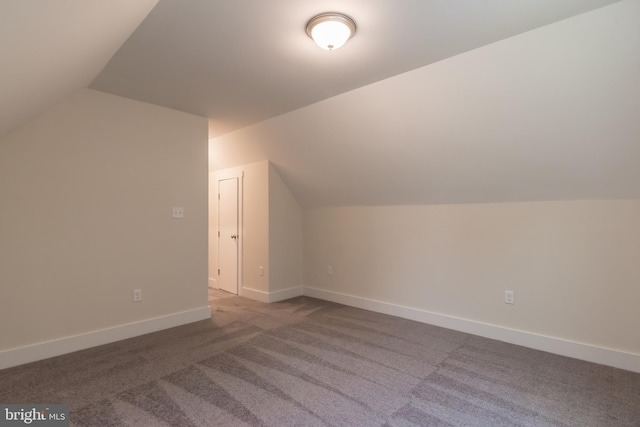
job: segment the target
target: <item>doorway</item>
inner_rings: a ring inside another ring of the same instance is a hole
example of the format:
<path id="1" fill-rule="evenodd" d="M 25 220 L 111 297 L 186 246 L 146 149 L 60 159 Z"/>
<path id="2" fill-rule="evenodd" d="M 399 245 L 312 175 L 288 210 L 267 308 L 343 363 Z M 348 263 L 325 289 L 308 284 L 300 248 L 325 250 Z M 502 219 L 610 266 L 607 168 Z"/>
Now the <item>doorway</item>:
<path id="1" fill-rule="evenodd" d="M 218 282 L 219 288 L 237 295 L 238 291 L 239 225 L 239 208 L 238 204 L 239 198 L 239 179 L 236 177 L 218 180 Z"/>

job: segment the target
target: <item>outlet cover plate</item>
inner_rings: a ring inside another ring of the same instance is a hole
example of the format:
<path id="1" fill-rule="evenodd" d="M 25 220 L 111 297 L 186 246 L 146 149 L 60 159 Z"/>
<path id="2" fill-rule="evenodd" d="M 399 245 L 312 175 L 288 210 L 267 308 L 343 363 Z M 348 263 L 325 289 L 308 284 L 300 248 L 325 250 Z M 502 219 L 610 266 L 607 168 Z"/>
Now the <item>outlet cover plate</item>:
<path id="1" fill-rule="evenodd" d="M 184 218 L 184 208 L 182 207 L 173 207 L 172 210 L 172 217 L 175 218 L 179 219 Z"/>
<path id="2" fill-rule="evenodd" d="M 514 292 L 510 290 L 505 290 L 504 295 L 504 302 L 507 304 L 513 304 L 515 303 L 514 296 Z"/>

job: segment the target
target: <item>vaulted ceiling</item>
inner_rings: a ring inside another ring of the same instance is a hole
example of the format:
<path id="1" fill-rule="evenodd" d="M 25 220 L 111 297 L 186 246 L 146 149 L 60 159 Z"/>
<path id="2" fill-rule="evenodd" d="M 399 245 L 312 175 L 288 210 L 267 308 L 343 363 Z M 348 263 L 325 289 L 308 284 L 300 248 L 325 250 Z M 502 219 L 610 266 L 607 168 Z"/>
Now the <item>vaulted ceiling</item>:
<path id="1" fill-rule="evenodd" d="M 640 198 L 640 1 L 632 0 L 615 4 L 520 34 L 353 90 L 211 140 L 210 163 L 216 170 L 264 159 L 272 161 L 293 193 L 305 207 L 359 205 L 437 204 L 590 199 Z"/>
<path id="2" fill-rule="evenodd" d="M 76 91 L 88 86 L 156 4 L 158 0 L 111 0 L 107 1 L 91 0 L 1 0 L 0 5 L 0 136 L 31 119 L 58 103 Z"/>
<path id="3" fill-rule="evenodd" d="M 210 125 L 212 167 L 217 169 L 265 159 L 271 160 L 303 206 L 394 204 L 640 197 L 640 11 L 639 0 L 194 0 L 51 0 L 3 0 L 0 4 L 0 136 L 85 86 L 90 88 L 207 117 Z M 359 26 L 355 37 L 339 50 L 329 52 L 319 49 L 304 33 L 305 22 L 317 13 L 334 10 L 353 16 Z"/>
<path id="4" fill-rule="evenodd" d="M 217 136 L 348 91 L 473 49 L 611 3 L 616 0 L 389 0 L 195 0 L 181 1 L 161 0 L 90 86 L 95 89 L 208 117 L 211 121 L 210 136 Z M 321 50 L 307 37 L 304 28 L 307 21 L 316 14 L 335 10 L 348 14 L 357 21 L 357 35 L 341 49 L 331 52 Z"/>

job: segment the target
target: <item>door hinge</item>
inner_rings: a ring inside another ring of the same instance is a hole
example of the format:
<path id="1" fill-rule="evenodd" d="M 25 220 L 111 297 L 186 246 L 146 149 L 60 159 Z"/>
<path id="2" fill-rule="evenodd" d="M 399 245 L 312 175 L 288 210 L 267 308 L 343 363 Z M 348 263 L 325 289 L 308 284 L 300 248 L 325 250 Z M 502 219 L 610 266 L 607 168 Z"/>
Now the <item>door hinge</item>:
<path id="1" fill-rule="evenodd" d="M 218 237 L 220 237 L 220 231 L 218 231 Z"/>
<path id="2" fill-rule="evenodd" d="M 218 275 L 220 275 L 220 269 L 218 269 Z"/>
<path id="3" fill-rule="evenodd" d="M 220 193 L 218 193 L 218 200 L 220 200 Z"/>

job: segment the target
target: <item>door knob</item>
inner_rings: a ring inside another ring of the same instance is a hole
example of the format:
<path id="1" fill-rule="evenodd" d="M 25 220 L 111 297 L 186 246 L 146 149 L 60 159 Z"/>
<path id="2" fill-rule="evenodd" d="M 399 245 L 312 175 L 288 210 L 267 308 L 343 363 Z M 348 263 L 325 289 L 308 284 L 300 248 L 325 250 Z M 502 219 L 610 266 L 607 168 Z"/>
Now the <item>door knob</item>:
<path id="1" fill-rule="evenodd" d="M 237 239 L 237 235 L 233 234 L 235 235 L 231 235 L 232 240 L 233 239 Z"/>

